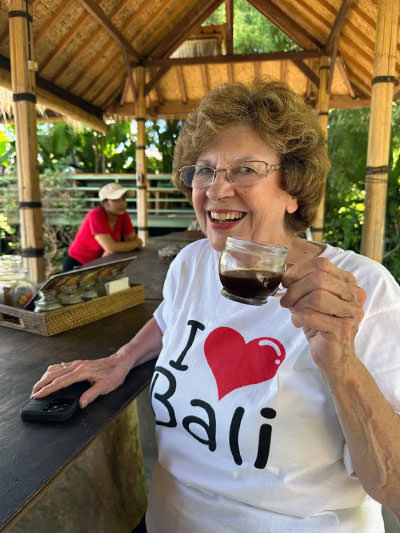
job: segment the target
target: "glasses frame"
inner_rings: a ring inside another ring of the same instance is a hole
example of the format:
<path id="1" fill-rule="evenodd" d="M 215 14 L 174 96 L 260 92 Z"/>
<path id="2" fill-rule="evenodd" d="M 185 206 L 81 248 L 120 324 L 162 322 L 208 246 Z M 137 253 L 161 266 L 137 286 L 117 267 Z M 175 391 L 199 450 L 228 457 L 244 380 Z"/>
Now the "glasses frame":
<path id="1" fill-rule="evenodd" d="M 226 173 L 225 179 L 234 186 L 238 186 L 232 178 L 229 172 L 233 165 L 231 164 L 226 168 L 222 168 L 216 169 L 208 165 L 204 165 L 203 168 L 208 168 L 213 170 L 213 175 L 211 180 L 209 184 L 198 188 L 207 188 L 211 186 L 215 182 L 216 178 L 217 172 L 223 171 L 227 172 Z M 258 174 L 261 176 L 266 177 L 272 172 L 281 168 L 281 164 L 277 163 L 273 164 L 262 160 L 243 160 L 245 161 L 238 162 L 238 164 L 251 163 L 264 163 L 266 166 L 266 170 L 265 174 Z M 202 166 L 200 165 L 192 164 L 194 165 L 185 165 L 178 170 L 179 176 L 181 180 L 188 188 L 193 189 L 193 177 L 191 185 L 188 185 L 185 181 L 182 175 L 182 171 L 186 168 L 194 168 Z M 246 188 L 246 184 L 241 186 Z M 252 185 L 247 185 L 247 187 L 253 185 L 255 184 L 250 184 Z"/>

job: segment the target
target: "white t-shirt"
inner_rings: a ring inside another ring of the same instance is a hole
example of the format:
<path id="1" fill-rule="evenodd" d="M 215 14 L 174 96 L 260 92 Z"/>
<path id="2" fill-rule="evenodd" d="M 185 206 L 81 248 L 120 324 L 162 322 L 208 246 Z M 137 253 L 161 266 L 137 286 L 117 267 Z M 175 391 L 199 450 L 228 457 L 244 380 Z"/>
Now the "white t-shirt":
<path id="1" fill-rule="evenodd" d="M 307 340 L 302 330 L 293 327 L 290 311 L 281 307 L 278 298 L 270 297 L 266 305 L 258 307 L 238 303 L 222 297 L 218 271 L 219 253 L 212 249 L 206 239 L 186 246 L 171 264 L 164 287 L 164 299 L 154 315 L 163 333 L 163 345 L 151 384 L 151 399 L 155 415 L 159 458 L 154 470 L 146 523 L 150 533 L 260 532 L 377 533 L 384 531 L 379 505 L 367 495 L 354 475 L 331 395 L 321 374 L 311 357 Z M 353 272 L 368 294 L 364 317 L 356 339 L 356 352 L 374 377 L 386 398 L 395 409 L 400 409 L 400 287 L 383 266 L 353 252 L 327 246 L 322 254 L 340 268 Z"/>

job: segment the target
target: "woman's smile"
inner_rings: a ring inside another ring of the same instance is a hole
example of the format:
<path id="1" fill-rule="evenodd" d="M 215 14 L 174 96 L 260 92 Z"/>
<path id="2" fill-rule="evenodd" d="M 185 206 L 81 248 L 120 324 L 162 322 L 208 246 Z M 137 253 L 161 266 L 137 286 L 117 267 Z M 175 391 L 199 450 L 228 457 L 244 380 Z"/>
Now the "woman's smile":
<path id="1" fill-rule="evenodd" d="M 218 172 L 209 187 L 193 188 L 193 204 L 200 227 L 207 236 L 212 247 L 220 251 L 224 248 L 227 235 L 284 245 L 287 232 L 285 225 L 285 212 L 297 210 L 297 201 L 281 188 L 281 171 L 275 170 L 249 186 L 236 186 L 228 180 L 227 172 Z M 272 164 L 279 164 L 279 154 L 266 144 L 251 127 L 244 126 L 228 129 L 213 142 L 211 147 L 199 156 L 199 161 L 211 168 L 226 169 L 235 160 L 263 161 Z"/>

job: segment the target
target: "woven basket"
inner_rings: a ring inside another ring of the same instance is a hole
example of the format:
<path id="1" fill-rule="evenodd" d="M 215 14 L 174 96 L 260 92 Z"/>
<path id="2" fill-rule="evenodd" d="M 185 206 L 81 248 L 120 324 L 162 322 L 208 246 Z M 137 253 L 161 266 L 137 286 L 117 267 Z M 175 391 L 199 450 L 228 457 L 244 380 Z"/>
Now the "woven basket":
<path id="1" fill-rule="evenodd" d="M 61 332 L 75 328 L 106 317 L 144 302 L 144 285 L 135 285 L 132 287 L 107 296 L 97 298 L 87 302 L 72 305 L 51 311 L 43 312 L 35 312 L 4 305 L 0 305 L 0 326 L 8 327 L 46 336 L 50 336 Z"/>

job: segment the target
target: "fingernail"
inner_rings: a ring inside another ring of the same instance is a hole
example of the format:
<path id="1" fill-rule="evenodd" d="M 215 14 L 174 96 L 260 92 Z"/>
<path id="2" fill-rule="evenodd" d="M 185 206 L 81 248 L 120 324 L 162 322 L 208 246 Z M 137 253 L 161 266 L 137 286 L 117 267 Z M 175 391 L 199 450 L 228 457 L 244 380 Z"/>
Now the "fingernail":
<path id="1" fill-rule="evenodd" d="M 84 399 L 81 403 L 81 408 L 84 409 L 87 405 L 87 401 L 85 400 Z"/>

